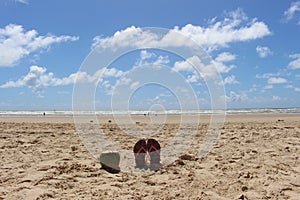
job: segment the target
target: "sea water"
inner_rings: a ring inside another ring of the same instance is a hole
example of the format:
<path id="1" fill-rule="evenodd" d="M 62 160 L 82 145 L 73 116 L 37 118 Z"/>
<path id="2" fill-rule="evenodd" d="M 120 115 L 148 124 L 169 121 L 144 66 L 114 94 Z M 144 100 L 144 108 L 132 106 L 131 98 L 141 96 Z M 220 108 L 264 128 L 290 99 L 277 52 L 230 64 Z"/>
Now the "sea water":
<path id="1" fill-rule="evenodd" d="M 178 115 L 194 115 L 217 114 L 221 113 L 232 114 L 300 114 L 300 108 L 256 108 L 252 109 L 248 108 L 244 109 L 238 109 L 216 110 L 207 109 L 193 110 L 164 110 L 156 111 L 150 110 L 152 111 L 144 110 L 136 110 L 120 111 L 122 110 L 106 111 L 108 110 L 102 111 L 98 110 L 92 111 L 78 111 L 66 110 L 68 111 L 60 110 L 24 110 L 4 111 L 0 111 L 0 116 L 39 116 L 44 114 L 48 116 L 72 116 L 74 115 L 79 116 L 100 115 L 98 116 L 121 115 Z"/>

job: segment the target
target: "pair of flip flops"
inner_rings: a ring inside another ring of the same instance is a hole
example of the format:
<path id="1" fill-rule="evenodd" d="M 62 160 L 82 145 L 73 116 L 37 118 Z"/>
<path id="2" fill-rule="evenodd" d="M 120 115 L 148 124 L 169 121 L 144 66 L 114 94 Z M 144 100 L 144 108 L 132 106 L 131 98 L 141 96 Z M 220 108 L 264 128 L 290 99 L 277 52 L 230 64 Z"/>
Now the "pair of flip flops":
<path id="1" fill-rule="evenodd" d="M 162 165 L 160 162 L 160 152 L 161 148 L 160 145 L 157 140 L 153 139 L 147 139 L 149 140 L 141 139 L 135 144 L 133 150 L 135 158 L 136 166 L 136 168 L 142 169 L 146 169 L 150 168 L 150 170 L 154 170 L 155 171 L 159 170 L 162 166 Z M 150 158 L 150 165 L 148 166 L 146 162 L 146 155 L 149 154 Z"/>

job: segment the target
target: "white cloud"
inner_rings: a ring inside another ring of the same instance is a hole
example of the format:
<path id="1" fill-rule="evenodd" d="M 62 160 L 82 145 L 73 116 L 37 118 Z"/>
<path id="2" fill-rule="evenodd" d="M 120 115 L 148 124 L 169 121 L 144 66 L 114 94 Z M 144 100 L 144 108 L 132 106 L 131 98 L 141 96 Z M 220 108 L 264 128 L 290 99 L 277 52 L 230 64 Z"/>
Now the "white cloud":
<path id="1" fill-rule="evenodd" d="M 292 54 L 294 55 L 290 55 L 290 58 L 296 59 L 292 61 L 288 64 L 288 68 L 293 69 L 300 69 L 300 54 Z"/>
<path id="2" fill-rule="evenodd" d="M 128 84 L 132 83 L 132 79 L 124 77 L 120 78 L 122 79 L 117 80 L 116 86 L 117 85 L 130 85 Z"/>
<path id="3" fill-rule="evenodd" d="M 287 85 L 286 88 L 288 88 L 292 89 L 297 92 L 300 92 L 300 88 L 292 85 Z"/>
<path id="4" fill-rule="evenodd" d="M 238 84 L 239 83 L 236 79 L 234 75 L 230 75 L 232 76 L 228 76 L 224 79 L 223 83 L 226 85 L 231 84 Z"/>
<path id="5" fill-rule="evenodd" d="M 184 61 L 178 61 L 174 63 L 173 70 L 176 72 L 182 72 L 189 73 L 193 74 L 189 76 L 188 75 L 187 82 L 191 82 L 193 83 L 199 81 L 200 77 L 204 78 L 210 78 L 215 77 L 218 72 L 217 71 L 215 65 L 214 67 L 212 62 L 210 65 L 205 66 L 199 58 L 198 56 L 193 56 Z M 193 67 L 195 66 L 196 68 Z"/>
<path id="6" fill-rule="evenodd" d="M 53 86 L 58 86 L 74 84 L 76 82 L 82 82 L 93 83 L 98 84 L 98 82 L 103 80 L 103 78 L 108 77 L 119 77 L 123 75 L 123 72 L 118 70 L 114 68 L 108 68 L 110 69 L 103 68 L 99 70 L 94 74 L 90 75 L 85 72 L 81 72 L 73 73 L 66 77 L 60 78 L 56 78 L 52 72 L 47 73 L 47 69 L 43 67 L 35 66 L 31 66 L 28 74 L 22 77 L 15 81 L 9 81 L 2 85 L 0 85 L 0 88 L 7 88 L 26 87 L 30 88 L 34 93 L 40 94 L 44 91 L 46 87 Z M 102 79 L 99 80 L 100 75 Z"/>
<path id="7" fill-rule="evenodd" d="M 45 74 L 46 70 L 45 68 L 36 66 L 32 66 L 30 67 L 30 71 L 27 75 L 16 81 L 9 81 L 6 83 L 0 86 L 2 88 L 21 87 L 25 86 L 25 85 L 33 89 L 33 91 L 37 92 L 41 90 L 47 83 L 42 83 L 42 81 L 48 80 L 52 78 L 53 74 L 49 73 L 50 74 Z"/>
<path id="8" fill-rule="evenodd" d="M 273 54 L 273 53 L 270 49 L 269 47 L 263 46 L 257 46 L 256 49 L 257 54 L 258 52 L 259 57 L 264 58 L 268 56 Z"/>
<path id="9" fill-rule="evenodd" d="M 200 60 L 197 56 L 194 56 L 189 58 L 185 61 L 179 61 L 175 62 L 173 69 L 174 71 L 178 72 L 182 71 L 187 72 L 194 72 L 195 70 L 193 66 L 190 62 L 192 61 L 197 62 L 197 60 L 199 60 L 198 63 L 200 62 L 201 66 L 202 64 Z"/>
<path id="10" fill-rule="evenodd" d="M 287 81 L 287 80 L 281 77 L 272 77 L 268 79 L 268 84 L 272 85 L 273 84 L 280 84 L 288 82 Z"/>
<path id="11" fill-rule="evenodd" d="M 270 30 L 266 24 L 255 19 L 248 20 L 245 14 L 241 9 L 237 9 L 237 10 L 228 14 L 228 17 L 220 21 L 214 20 L 207 26 L 199 26 L 188 24 L 182 27 L 176 27 L 168 32 L 167 34 L 161 37 L 159 34 L 141 29 L 133 26 L 117 32 L 112 37 L 102 37 L 98 36 L 94 38 L 92 48 L 98 47 L 115 49 L 123 47 L 139 47 L 152 46 L 159 47 L 182 46 L 188 46 L 189 42 L 183 38 L 178 38 L 178 32 L 192 39 L 207 50 L 214 50 L 223 47 L 228 47 L 230 43 L 237 42 L 242 42 L 261 38 L 271 34 Z"/>
<path id="12" fill-rule="evenodd" d="M 137 81 L 135 82 L 134 82 L 130 85 L 130 89 L 133 90 L 137 89 L 137 87 L 138 87 L 140 83 Z"/>
<path id="13" fill-rule="evenodd" d="M 0 66 L 5 67 L 14 66 L 24 57 L 29 55 L 30 53 L 37 52 L 42 49 L 49 48 L 52 44 L 57 43 L 69 41 L 74 41 L 78 40 L 78 37 L 64 35 L 60 36 L 55 36 L 49 34 L 45 36 L 39 36 L 37 31 L 33 30 L 25 31 L 21 25 L 9 24 L 4 28 L 0 28 Z"/>
<path id="14" fill-rule="evenodd" d="M 200 76 L 205 79 L 209 78 L 213 78 L 219 73 L 227 73 L 236 66 L 230 65 L 232 66 L 226 66 L 223 62 L 231 61 L 235 59 L 235 55 L 231 54 L 227 52 L 223 52 L 217 56 L 216 60 L 211 61 L 211 63 L 207 65 L 204 65 L 201 60 L 198 56 L 193 56 L 185 60 L 181 61 L 176 61 L 173 65 L 172 69 L 176 72 L 183 72 L 186 77 L 186 81 L 190 83 L 194 83 L 199 82 Z M 137 67 L 145 65 L 155 65 L 167 64 L 170 62 L 167 56 L 157 56 L 156 54 L 143 50 L 140 55 L 140 58 L 136 64 L 136 68 Z M 226 83 L 230 84 L 237 83 L 234 77 L 227 77 Z M 150 62 L 149 59 L 153 59 Z"/>
<path id="15" fill-rule="evenodd" d="M 300 1 L 296 1 L 298 2 L 292 2 L 290 7 L 284 12 L 284 16 L 287 21 L 288 21 L 294 18 L 296 12 L 300 12 Z"/>
<path id="16" fill-rule="evenodd" d="M 273 85 L 267 85 L 262 89 L 264 90 L 273 89 Z"/>
<path id="17" fill-rule="evenodd" d="M 257 91 L 258 86 L 255 84 L 253 84 L 251 88 L 250 87 L 249 92 L 253 92 Z"/>
<path id="18" fill-rule="evenodd" d="M 97 48 L 95 47 L 101 46 L 102 48 L 106 48 L 117 49 L 123 47 L 138 47 L 143 46 L 149 43 L 155 42 L 158 40 L 158 36 L 155 34 L 151 33 L 147 31 L 144 31 L 140 28 L 133 26 L 131 26 L 121 31 L 117 31 L 112 37 L 108 37 L 104 38 L 100 36 L 96 36 L 93 40 L 92 48 Z"/>
<path id="19" fill-rule="evenodd" d="M 27 0 L 14 0 L 17 2 L 24 4 L 29 4 L 29 1 Z"/>
<path id="20" fill-rule="evenodd" d="M 280 101 L 281 99 L 281 97 L 274 95 L 276 96 L 272 96 L 272 100 L 275 101 Z"/>
<path id="21" fill-rule="evenodd" d="M 264 74 L 256 74 L 256 78 L 263 79 L 267 79 L 271 77 L 276 76 L 276 74 L 270 73 L 266 73 Z"/>
<path id="22" fill-rule="evenodd" d="M 224 62 L 212 61 L 212 64 L 214 64 L 216 68 L 219 73 L 227 73 L 229 72 L 234 68 L 236 67 L 234 65 L 230 65 L 228 66 L 223 63 Z"/>
<path id="23" fill-rule="evenodd" d="M 276 73 L 268 73 L 260 74 L 256 74 L 256 78 L 263 79 L 268 79 L 272 77 L 284 76 L 288 76 L 291 74 L 289 73 L 288 72 L 284 70 L 281 70 Z"/>
<path id="24" fill-rule="evenodd" d="M 104 68 L 101 70 L 97 72 L 100 72 L 104 74 L 100 74 L 104 77 L 113 77 L 117 78 L 123 76 L 124 74 L 124 72 L 115 68 Z"/>
<path id="25" fill-rule="evenodd" d="M 255 19 L 248 21 L 248 17 L 245 14 L 241 9 L 237 9 L 237 10 L 230 13 L 229 12 L 229 16 L 221 21 L 215 21 L 214 23 L 207 27 L 194 26 L 189 24 L 182 28 L 179 32 L 190 37 L 200 44 L 208 49 L 216 49 L 220 47 L 227 47 L 231 43 L 236 42 L 240 42 L 252 40 L 266 36 L 271 34 L 271 33 L 266 24 L 262 22 L 259 22 Z"/>
<path id="26" fill-rule="evenodd" d="M 155 54 L 150 52 L 146 50 L 142 50 L 140 53 L 140 59 L 143 60 L 149 59 L 155 57 Z"/>
<path id="27" fill-rule="evenodd" d="M 219 73 L 227 73 L 235 67 L 236 66 L 232 65 L 228 66 L 223 63 L 232 60 L 236 57 L 234 55 L 227 53 L 220 53 L 215 60 L 212 60 L 210 64 L 206 65 L 203 64 L 201 60 L 198 56 L 195 56 L 191 57 L 184 61 L 176 61 L 173 67 L 173 70 L 177 72 L 188 72 L 193 74 L 189 76 L 187 80 L 189 82 L 196 82 L 200 79 L 199 72 L 201 76 L 201 77 L 205 79 L 213 78 Z M 194 66 L 198 68 L 195 69 Z"/>
<path id="28" fill-rule="evenodd" d="M 220 53 L 215 60 L 219 62 L 228 62 L 232 61 L 236 59 L 236 55 L 232 54 L 228 52 L 222 52 L 224 53 Z"/>
<path id="29" fill-rule="evenodd" d="M 150 65 L 159 67 L 159 66 L 168 64 L 170 61 L 168 57 L 169 56 L 158 56 L 154 53 L 150 52 L 146 50 L 142 50 L 140 54 L 140 57 L 137 62 L 136 62 L 134 67 L 139 67 L 147 65 Z"/>
<path id="30" fill-rule="evenodd" d="M 276 73 L 272 73 L 258 74 L 257 73 L 256 78 L 261 79 L 266 79 L 268 85 L 267 85 L 262 88 L 262 92 L 269 89 L 273 89 L 275 83 L 276 84 L 281 84 L 288 83 L 288 80 L 285 78 L 283 77 L 287 77 L 291 75 L 290 73 L 289 73 L 285 70 L 281 70 Z"/>
<path id="31" fill-rule="evenodd" d="M 199 77 L 198 74 L 194 73 L 196 74 L 188 75 L 186 82 L 187 81 L 189 83 L 195 83 L 199 81 Z"/>
<path id="32" fill-rule="evenodd" d="M 226 101 L 229 102 L 238 102 L 245 101 L 249 99 L 246 93 L 239 94 L 233 91 L 230 91 L 230 92 L 229 96 L 226 96 Z"/>

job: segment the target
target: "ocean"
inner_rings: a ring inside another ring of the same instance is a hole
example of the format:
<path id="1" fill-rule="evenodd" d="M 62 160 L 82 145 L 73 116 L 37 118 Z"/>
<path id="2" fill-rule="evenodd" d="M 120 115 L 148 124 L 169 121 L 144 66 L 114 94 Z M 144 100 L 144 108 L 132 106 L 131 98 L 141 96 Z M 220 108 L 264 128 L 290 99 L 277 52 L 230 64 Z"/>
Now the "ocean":
<path id="1" fill-rule="evenodd" d="M 44 113 L 48 116 L 72 116 L 74 115 L 79 116 L 100 115 L 98 116 L 121 115 L 142 115 L 146 114 L 155 115 L 163 115 L 167 114 L 174 115 L 194 115 L 217 114 L 221 114 L 225 113 L 230 115 L 231 114 L 300 114 L 300 107 L 294 108 L 256 108 L 252 109 L 248 108 L 244 109 L 238 109 L 216 110 L 211 110 L 205 109 L 201 110 L 176 110 L 154 111 L 141 110 L 121 111 L 76 111 L 68 110 L 70 111 L 56 110 L 34 110 L 32 111 L 28 110 L 16 111 L 18 110 L 12 111 L 0 111 L 0 116 L 40 116 Z"/>

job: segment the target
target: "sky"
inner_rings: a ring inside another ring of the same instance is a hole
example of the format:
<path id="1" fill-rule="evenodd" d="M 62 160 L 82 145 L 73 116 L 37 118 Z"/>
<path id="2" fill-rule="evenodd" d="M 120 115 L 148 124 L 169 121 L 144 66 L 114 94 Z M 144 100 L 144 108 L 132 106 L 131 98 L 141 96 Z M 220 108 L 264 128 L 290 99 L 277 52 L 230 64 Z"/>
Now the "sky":
<path id="1" fill-rule="evenodd" d="M 300 1 L 278 0 L 251 1 L 247 0 L 212 0 L 208 1 L 186 0 L 119 1 L 115 0 L 108 1 L 96 0 L 83 1 L 23 0 L 0 0 L 0 110 L 72 110 L 74 103 L 91 104 L 90 106 L 99 110 L 122 109 L 145 110 L 184 109 L 209 109 L 216 98 L 223 97 L 227 108 L 273 108 L 300 107 Z M 204 56 L 192 55 L 185 57 L 169 49 L 188 52 L 196 45 L 201 48 L 201 52 L 210 59 L 206 62 Z M 126 48 L 132 50 L 111 60 L 104 52 L 112 54 Z M 89 86 L 91 90 L 80 89 L 80 84 Z M 94 65 L 92 70 L 87 69 L 87 65 Z M 165 35 L 160 35 L 162 29 Z"/>

